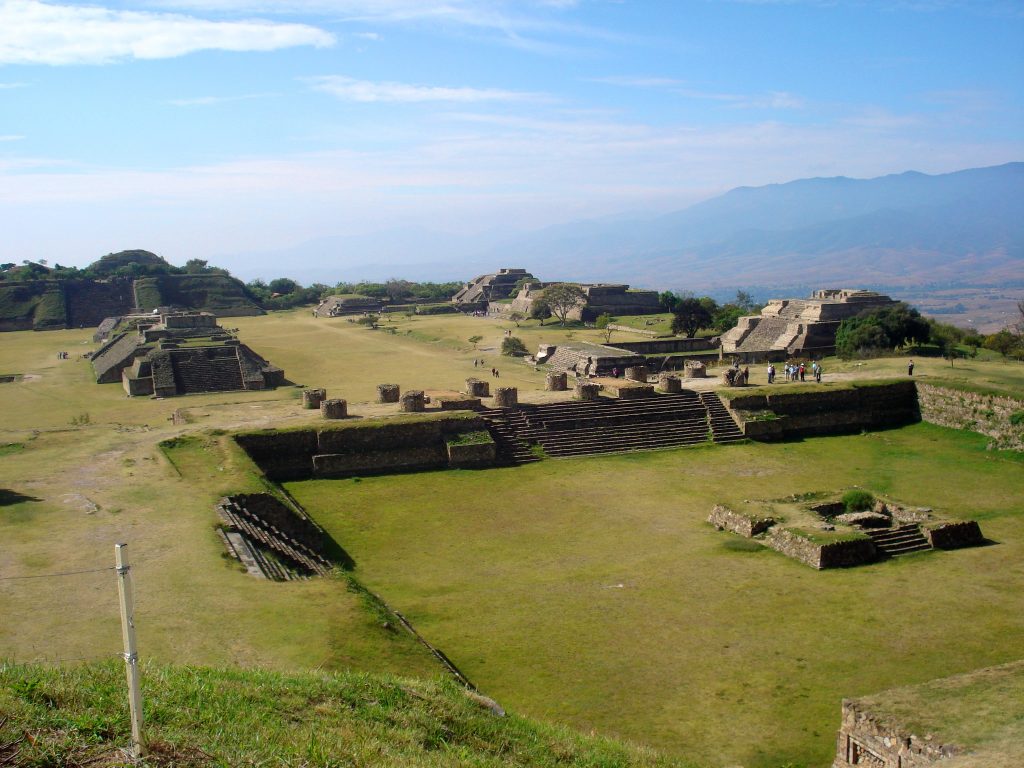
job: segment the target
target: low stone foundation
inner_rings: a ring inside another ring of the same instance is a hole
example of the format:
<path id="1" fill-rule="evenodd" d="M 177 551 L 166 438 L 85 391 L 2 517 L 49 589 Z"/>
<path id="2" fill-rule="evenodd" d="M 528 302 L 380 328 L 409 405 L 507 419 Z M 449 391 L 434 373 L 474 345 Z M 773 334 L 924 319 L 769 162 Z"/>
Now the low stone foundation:
<path id="1" fill-rule="evenodd" d="M 764 540 L 766 545 L 787 556 L 817 569 L 858 566 L 872 562 L 878 558 L 877 549 L 869 537 L 843 540 L 827 543 L 819 543 L 788 529 L 781 529 L 776 526 L 769 531 Z"/>
<path id="2" fill-rule="evenodd" d="M 321 408 L 322 403 L 326 397 L 326 389 L 305 389 L 302 393 L 303 408 L 312 410 Z"/>
<path id="3" fill-rule="evenodd" d="M 564 372 L 550 372 L 546 375 L 545 384 L 545 389 L 548 391 L 567 391 L 567 374 Z"/>
<path id="4" fill-rule="evenodd" d="M 400 411 L 405 412 L 421 412 L 425 410 L 425 396 L 423 391 L 411 390 L 403 394 L 400 399 Z"/>
<path id="5" fill-rule="evenodd" d="M 493 466 L 496 459 L 496 445 L 488 432 L 482 431 L 464 434 L 448 440 L 446 444 L 449 466 L 455 468 L 483 468 Z"/>
<path id="6" fill-rule="evenodd" d="M 442 411 L 471 410 L 475 410 L 481 406 L 481 398 L 459 397 L 457 398 L 437 398 L 437 403 Z"/>
<path id="7" fill-rule="evenodd" d="M 994 448 L 1024 451 L 1024 421 L 1017 424 L 1011 423 L 1011 417 L 1016 413 L 1024 412 L 1024 399 L 975 393 L 918 383 L 917 389 L 922 419 L 930 423 L 957 429 L 969 430 L 990 437 Z"/>
<path id="8" fill-rule="evenodd" d="M 377 403 L 395 403 L 399 402 L 400 396 L 400 387 L 396 384 L 378 384 L 377 389 L 378 394 L 377 399 Z"/>
<path id="9" fill-rule="evenodd" d="M 922 526 L 922 531 L 933 548 L 940 549 L 954 549 L 982 545 L 985 540 L 977 521 L 971 521 L 944 522 L 930 525 L 926 524 Z"/>
<path id="10" fill-rule="evenodd" d="M 324 419 L 343 419 L 347 417 L 347 401 L 343 399 L 326 399 L 321 404 L 321 414 Z"/>
<path id="11" fill-rule="evenodd" d="M 473 397 L 490 397 L 490 386 L 489 382 L 473 378 L 471 378 L 466 380 L 466 390 L 467 394 Z"/>
<path id="12" fill-rule="evenodd" d="M 495 390 L 493 406 L 497 408 L 515 408 L 518 404 L 518 390 L 514 387 L 499 387 Z"/>
<path id="13" fill-rule="evenodd" d="M 659 388 L 661 392 L 672 394 L 679 393 L 682 391 L 682 382 L 678 376 L 670 374 L 664 374 L 660 377 L 659 384 Z"/>
<path id="14" fill-rule="evenodd" d="M 618 388 L 617 393 L 618 398 L 622 400 L 631 400 L 647 398 L 655 396 L 654 386 L 649 384 L 636 384 L 631 386 L 622 386 Z"/>
<path id="15" fill-rule="evenodd" d="M 647 382 L 647 378 L 648 372 L 646 366 L 634 366 L 630 367 L 626 367 L 624 375 L 627 380 L 635 381 L 645 383 Z"/>
<path id="16" fill-rule="evenodd" d="M 771 518 L 763 518 L 742 514 L 722 505 L 715 505 L 707 521 L 720 530 L 727 530 L 747 538 L 751 538 L 768 530 L 775 524 L 775 520 Z"/>

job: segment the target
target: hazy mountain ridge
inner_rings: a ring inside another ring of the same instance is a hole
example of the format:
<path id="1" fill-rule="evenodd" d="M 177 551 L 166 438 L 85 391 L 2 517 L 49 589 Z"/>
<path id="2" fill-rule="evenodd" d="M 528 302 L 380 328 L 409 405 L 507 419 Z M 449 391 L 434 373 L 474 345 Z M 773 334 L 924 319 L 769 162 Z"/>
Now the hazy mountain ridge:
<path id="1" fill-rule="evenodd" d="M 771 285 L 918 285 L 941 282 L 999 285 L 1008 280 L 1024 280 L 1024 162 L 932 175 L 911 171 L 872 179 L 812 178 L 758 187 L 741 187 L 676 212 L 649 216 L 626 214 L 560 224 L 522 235 L 504 236 L 494 232 L 466 237 L 419 228 L 397 228 L 370 235 L 344 235 L 322 238 L 282 251 L 242 254 L 217 260 L 238 273 L 271 277 L 284 273 L 303 280 L 332 283 L 349 278 L 383 279 L 396 274 L 414 279 L 463 279 L 504 266 L 524 266 L 545 279 L 620 281 L 643 287 L 701 289 L 724 286 Z"/>

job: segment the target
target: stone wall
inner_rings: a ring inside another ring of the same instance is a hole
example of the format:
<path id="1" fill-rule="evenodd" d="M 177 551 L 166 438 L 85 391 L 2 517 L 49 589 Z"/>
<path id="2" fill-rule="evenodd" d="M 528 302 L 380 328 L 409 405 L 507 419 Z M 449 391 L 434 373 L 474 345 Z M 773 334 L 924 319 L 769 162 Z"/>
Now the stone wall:
<path id="1" fill-rule="evenodd" d="M 856 701 L 844 700 L 842 704 L 842 719 L 837 741 L 837 754 L 832 768 L 888 768 L 895 765 L 904 768 L 920 768 L 933 765 L 956 755 L 960 750 L 956 745 L 942 744 L 929 735 L 928 738 L 905 732 L 894 725 L 877 718 L 862 708 Z"/>
<path id="2" fill-rule="evenodd" d="M 263 430 L 236 434 L 235 439 L 271 481 L 279 482 L 317 477 L 340 477 L 442 468 L 449 466 L 446 441 L 449 436 L 487 430 L 486 422 L 478 416 L 455 414 L 438 417 L 433 414 L 347 422 L 307 428 L 286 430 Z"/>
<path id="3" fill-rule="evenodd" d="M 712 350 L 717 348 L 717 338 L 676 338 L 672 339 L 647 341 L 623 342 L 614 344 L 615 348 L 624 349 L 642 355 L 664 355 L 676 353 Z"/>
<path id="4" fill-rule="evenodd" d="M 709 523 L 721 530 L 727 530 L 747 538 L 751 538 L 766 531 L 775 524 L 775 520 L 771 518 L 763 518 L 739 513 L 722 505 L 715 505 L 708 519 Z"/>
<path id="5" fill-rule="evenodd" d="M 475 438 L 480 437 L 469 442 L 462 442 L 456 439 L 448 439 L 447 444 L 447 451 L 448 465 L 453 468 L 486 468 L 494 465 L 497 453 L 496 445 L 487 431 L 480 433 L 469 433 Z"/>
<path id="6" fill-rule="evenodd" d="M 945 388 L 927 384 L 917 383 L 917 387 L 922 419 L 930 423 L 951 428 L 973 431 L 990 437 L 994 448 L 1024 451 L 1024 420 L 1015 426 L 1009 420 L 1013 414 L 1024 412 L 1024 400 L 1005 396 L 981 394 Z"/>
<path id="7" fill-rule="evenodd" d="M 921 420 L 914 381 L 896 382 L 794 391 L 775 391 L 764 394 L 746 394 L 723 399 L 748 438 L 766 440 L 809 436 L 853 433 L 866 429 L 879 429 L 905 425 Z"/>
<path id="8" fill-rule="evenodd" d="M 985 540 L 977 521 L 970 521 L 944 522 L 922 525 L 922 530 L 932 547 L 939 549 L 954 549 L 982 545 Z"/>
<path id="9" fill-rule="evenodd" d="M 773 527 L 763 540 L 766 545 L 787 556 L 818 569 L 856 566 L 872 562 L 877 558 L 877 550 L 873 542 L 868 537 L 824 543 L 818 543 L 792 530 Z"/>

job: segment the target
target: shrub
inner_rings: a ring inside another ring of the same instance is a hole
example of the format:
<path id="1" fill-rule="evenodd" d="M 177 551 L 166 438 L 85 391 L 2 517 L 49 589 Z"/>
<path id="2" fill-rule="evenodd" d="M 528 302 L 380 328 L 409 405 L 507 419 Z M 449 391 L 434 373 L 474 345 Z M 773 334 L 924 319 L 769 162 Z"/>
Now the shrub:
<path id="1" fill-rule="evenodd" d="M 859 489 L 854 489 L 847 492 L 843 495 L 842 500 L 847 512 L 852 512 L 869 510 L 873 507 L 875 499 L 871 493 L 867 491 Z"/>
<path id="2" fill-rule="evenodd" d="M 1017 411 L 1011 414 L 1009 418 L 1010 424 L 1014 426 L 1018 426 L 1024 424 L 1024 410 L 1020 410 L 1022 411 Z"/>
<path id="3" fill-rule="evenodd" d="M 501 347 L 501 354 L 508 356 L 525 356 L 528 350 L 522 340 L 517 337 L 510 336 L 503 339 Z"/>

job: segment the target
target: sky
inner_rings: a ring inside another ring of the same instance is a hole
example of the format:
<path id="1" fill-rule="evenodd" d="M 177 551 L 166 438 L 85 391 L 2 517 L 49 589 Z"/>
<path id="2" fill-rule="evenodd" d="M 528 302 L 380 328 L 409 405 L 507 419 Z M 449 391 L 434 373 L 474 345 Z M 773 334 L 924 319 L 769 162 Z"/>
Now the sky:
<path id="1" fill-rule="evenodd" d="M 422 228 L 464 236 L 519 232 L 576 219 L 680 209 L 738 186 L 754 186 L 816 176 L 871 177 L 910 170 L 937 173 L 1024 160 L 1024 3 L 1014 0 L 150 0 L 81 3 L 0 0 L 0 261 L 35 259 L 81 267 L 108 252 L 145 247 L 178 264 L 200 257 L 246 273 L 229 255 L 294 248 L 318 238 Z"/>

